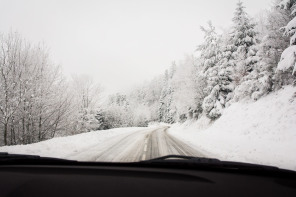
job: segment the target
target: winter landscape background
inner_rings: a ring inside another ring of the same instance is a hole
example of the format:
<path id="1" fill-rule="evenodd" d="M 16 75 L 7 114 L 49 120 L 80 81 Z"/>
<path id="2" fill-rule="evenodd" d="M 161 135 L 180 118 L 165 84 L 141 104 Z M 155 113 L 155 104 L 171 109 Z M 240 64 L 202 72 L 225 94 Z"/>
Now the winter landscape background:
<path id="1" fill-rule="evenodd" d="M 294 154 L 296 135 L 295 131 L 296 109 L 295 103 L 296 97 L 295 81 L 296 77 L 296 11 L 296 2 L 292 0 L 276 0 L 272 6 L 268 5 L 255 19 L 248 15 L 243 2 L 238 2 L 229 28 L 225 27 L 223 31 L 217 31 L 211 22 L 201 28 L 205 38 L 191 54 L 186 56 L 181 60 L 173 61 L 166 71 L 153 79 L 133 87 L 129 91 L 121 92 L 106 96 L 104 88 L 88 75 L 74 75 L 69 79 L 63 73 L 61 67 L 53 62 L 45 44 L 32 44 L 17 32 L 1 35 L 0 44 L 0 145 L 25 145 L 63 136 L 122 127 L 145 127 L 152 123 L 163 123 L 172 124 L 171 133 L 207 151 L 223 159 L 242 160 L 272 164 L 275 158 L 261 158 L 267 152 L 277 151 L 276 158 L 288 168 L 295 169 L 295 160 L 282 155 L 285 153 Z M 13 150 L 6 147 L 2 147 L 0 151 Z M 16 151 L 26 150 L 15 146 Z"/>

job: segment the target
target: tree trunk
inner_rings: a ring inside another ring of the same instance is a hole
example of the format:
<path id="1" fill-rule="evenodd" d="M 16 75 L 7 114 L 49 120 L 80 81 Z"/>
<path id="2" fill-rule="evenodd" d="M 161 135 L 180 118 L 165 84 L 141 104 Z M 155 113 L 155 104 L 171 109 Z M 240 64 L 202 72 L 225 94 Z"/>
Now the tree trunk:
<path id="1" fill-rule="evenodd" d="M 4 123 L 4 144 L 6 147 L 7 143 L 7 132 L 8 126 L 7 128 L 7 123 Z"/>
<path id="2" fill-rule="evenodd" d="M 39 118 L 38 131 L 38 140 L 41 141 L 41 137 L 42 125 L 42 119 L 41 114 Z"/>
<path id="3" fill-rule="evenodd" d="M 26 118 L 22 117 L 22 143 L 24 143 L 25 139 L 25 119 Z"/>

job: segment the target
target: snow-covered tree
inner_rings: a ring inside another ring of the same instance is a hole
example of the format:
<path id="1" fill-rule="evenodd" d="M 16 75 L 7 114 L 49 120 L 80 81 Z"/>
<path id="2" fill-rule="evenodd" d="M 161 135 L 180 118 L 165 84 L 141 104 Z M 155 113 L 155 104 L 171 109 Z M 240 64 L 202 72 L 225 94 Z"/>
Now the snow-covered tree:
<path id="1" fill-rule="evenodd" d="M 128 96 L 124 94 L 118 93 L 111 95 L 107 101 L 103 109 L 105 116 L 105 124 L 107 128 L 127 127 L 132 126 L 133 126 L 134 120 L 133 111 L 136 109 L 132 109 Z"/>
<path id="2" fill-rule="evenodd" d="M 184 121 L 188 119 L 196 118 L 200 112 L 197 108 L 197 102 L 203 102 L 198 100 L 201 95 L 197 94 L 199 93 L 197 89 L 199 84 L 196 83 L 196 69 L 197 64 L 195 56 L 190 56 L 188 55 L 181 61 L 176 66 L 176 70 L 174 75 L 171 81 L 171 86 L 173 87 L 174 91 L 172 95 L 172 109 L 174 109 L 175 121 Z M 206 87 L 202 87 L 203 90 Z"/>
<path id="3" fill-rule="evenodd" d="M 217 97 L 220 103 L 223 108 L 227 105 L 227 102 L 231 99 L 233 95 L 232 93 L 234 89 L 235 67 L 235 57 L 234 55 L 236 51 L 236 46 L 231 43 L 228 32 L 225 32 L 225 33 L 221 35 L 220 40 L 220 51 L 221 49 L 219 61 L 217 64 L 218 70 L 218 81 L 217 85 L 219 85 L 218 93 Z"/>
<path id="4" fill-rule="evenodd" d="M 94 83 L 92 78 L 86 75 L 81 75 L 77 76 L 73 76 L 72 87 L 74 108 L 73 114 L 76 124 L 74 127 L 74 129 L 77 133 L 86 132 L 93 130 L 96 130 L 100 128 L 102 123 L 96 118 L 98 112 L 102 110 L 100 104 L 101 99 L 102 89 L 98 84 Z"/>
<path id="5" fill-rule="evenodd" d="M 173 100 L 173 93 L 174 91 L 172 86 L 171 85 L 172 78 L 175 72 L 175 65 L 173 62 L 173 66 L 172 64 L 170 71 L 166 70 L 164 76 L 163 84 L 161 94 L 159 100 L 159 106 L 158 111 L 159 121 L 162 122 L 171 123 L 175 122 L 175 110 L 172 104 Z"/>
<path id="6" fill-rule="evenodd" d="M 277 65 L 280 60 L 281 52 L 288 46 L 289 42 L 288 37 L 283 37 L 282 34 L 281 27 L 288 23 L 290 18 L 290 14 L 287 10 L 281 9 L 275 4 L 266 14 L 266 22 L 262 25 L 264 29 L 264 34 L 260 43 L 258 46 L 258 52 L 257 54 L 260 60 L 256 65 L 254 71 L 257 76 L 255 79 L 257 82 L 257 91 L 254 92 L 251 97 L 256 100 L 271 91 L 279 88 L 285 83 L 284 79 L 286 78 L 284 73 L 280 72 L 276 72 Z"/>
<path id="7" fill-rule="evenodd" d="M 245 7 L 241 1 L 239 1 L 232 20 L 233 22 L 232 32 L 230 34 L 230 40 L 231 44 L 233 44 L 236 49 L 235 55 L 235 62 L 236 76 L 235 80 L 238 86 L 241 81 L 243 77 L 247 75 L 253 70 L 253 66 L 259 59 L 255 58 L 257 50 L 256 48 L 257 40 L 256 36 L 258 32 L 255 32 L 255 25 L 250 19 L 248 15 L 245 11 Z"/>
<path id="8" fill-rule="evenodd" d="M 219 88 L 219 73 L 220 69 L 218 65 L 220 54 L 218 39 L 217 33 L 215 32 L 215 28 L 210 21 L 208 24 L 208 28 L 201 27 L 201 29 L 204 33 L 204 43 L 198 46 L 197 50 L 200 52 L 200 59 L 201 66 L 203 70 L 199 75 L 203 75 L 207 85 L 205 89 L 203 90 L 207 95 L 204 100 L 202 106 L 203 110 L 209 118 L 214 119 L 220 116 L 222 114 L 215 114 L 214 111 L 219 111 L 215 109 L 218 107 L 217 102 L 218 98 L 217 99 L 218 94 L 213 92 L 220 91 L 216 89 Z"/>
<path id="9" fill-rule="evenodd" d="M 270 85 L 271 75 L 265 75 L 264 71 L 265 67 L 260 60 L 261 59 L 258 53 L 259 47 L 258 32 L 255 31 L 255 24 L 250 18 L 245 11 L 242 2 L 238 2 L 234 18 L 233 19 L 234 24 L 233 29 L 231 34 L 231 38 L 232 42 L 236 48 L 235 59 L 235 75 L 234 79 L 235 83 L 235 88 L 232 101 L 237 101 L 246 98 L 250 98 L 257 99 L 270 89 Z"/>
<path id="10" fill-rule="evenodd" d="M 296 76 L 296 1 L 294 0 L 281 0 L 278 6 L 282 9 L 289 10 L 293 18 L 292 19 L 284 28 L 283 26 L 284 32 L 284 36 L 289 36 L 290 38 L 290 46 L 284 50 L 281 56 L 281 58 L 277 68 L 277 72 L 282 72 L 289 71 L 293 74 L 292 75 Z"/>
<path id="11" fill-rule="evenodd" d="M 70 123 L 69 119 L 70 107 L 71 102 L 68 96 L 67 86 L 61 72 L 59 67 L 54 65 L 49 58 L 48 52 L 43 45 L 32 45 L 17 33 L 11 33 L 0 36 L 0 124 L 0 130 L 3 136 L 1 143 L 6 145 L 17 144 L 24 144 L 36 142 L 54 137 L 57 133 L 66 132 Z"/>
<path id="12" fill-rule="evenodd" d="M 244 77 L 242 83 L 236 88 L 235 93 L 235 99 L 238 100 L 245 98 L 251 98 L 254 100 L 256 100 L 272 91 L 272 90 L 280 88 L 283 84 L 287 84 L 286 79 L 292 79 L 286 76 L 287 72 L 277 71 L 276 73 L 276 68 L 279 61 L 280 53 L 284 50 L 288 43 L 286 38 L 282 37 L 280 29 L 289 19 L 289 14 L 287 11 L 279 9 L 276 5 L 267 13 L 266 24 L 264 24 L 264 35 L 261 42 L 257 44 L 255 48 L 258 52 L 252 57 L 257 59 L 255 64 L 253 64 L 253 69 L 248 75 Z"/>
<path id="13" fill-rule="evenodd" d="M 210 20 L 208 23 L 208 28 L 206 28 L 202 26 L 201 29 L 204 34 L 204 43 L 198 45 L 197 50 L 200 54 L 200 63 L 205 73 L 209 68 L 215 66 L 218 61 L 218 53 L 219 53 L 218 49 L 218 45 L 217 41 L 218 39 L 217 34 L 215 30 L 215 28 L 212 24 Z"/>

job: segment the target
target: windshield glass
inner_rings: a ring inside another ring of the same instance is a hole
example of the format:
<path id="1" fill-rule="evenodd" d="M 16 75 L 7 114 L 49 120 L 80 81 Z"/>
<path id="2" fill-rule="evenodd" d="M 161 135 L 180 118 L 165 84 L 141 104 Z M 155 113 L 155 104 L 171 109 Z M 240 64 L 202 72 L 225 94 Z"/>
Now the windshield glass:
<path id="1" fill-rule="evenodd" d="M 0 152 L 36 155 L 82 161 L 135 162 L 170 155 L 178 155 L 211 158 L 227 161 L 234 161 L 267 165 L 296 170 L 296 49 L 295 18 L 296 4 L 294 0 L 209 0 L 205 1 L 197 0 L 157 0 L 141 1 L 131 0 L 66 1 L 41 0 L 16 1 L 3 0 L 0 10 Z"/>

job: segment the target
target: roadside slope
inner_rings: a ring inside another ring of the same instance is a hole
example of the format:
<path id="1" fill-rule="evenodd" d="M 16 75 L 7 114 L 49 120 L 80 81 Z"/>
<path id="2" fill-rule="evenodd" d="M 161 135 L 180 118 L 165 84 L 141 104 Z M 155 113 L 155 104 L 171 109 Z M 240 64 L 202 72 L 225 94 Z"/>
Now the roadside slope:
<path id="1" fill-rule="evenodd" d="M 208 155 L 224 160 L 249 162 L 277 166 L 289 169 L 296 170 L 296 87 L 288 86 L 283 89 L 269 95 L 255 102 L 245 102 L 235 103 L 224 111 L 223 115 L 218 120 L 211 124 L 209 120 L 204 117 L 196 122 L 187 122 L 183 124 L 174 124 L 169 131 L 170 134 L 184 141 L 193 145 L 199 150 L 203 151 Z"/>
<path id="2" fill-rule="evenodd" d="M 60 158 L 66 158 L 70 155 L 76 154 L 92 147 L 96 145 L 101 144 L 110 139 L 117 136 L 124 135 L 143 129 L 144 128 L 138 127 L 133 127 L 131 128 L 119 128 L 107 130 L 102 130 L 79 134 L 71 136 L 61 137 L 54 138 L 52 139 L 37 143 L 25 145 L 21 145 L 9 146 L 0 147 L 0 152 L 4 152 L 20 154 L 28 154 Z"/>

